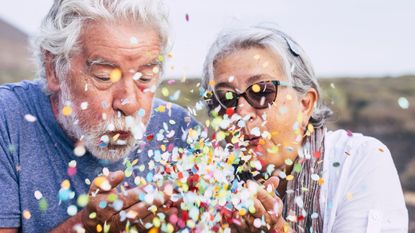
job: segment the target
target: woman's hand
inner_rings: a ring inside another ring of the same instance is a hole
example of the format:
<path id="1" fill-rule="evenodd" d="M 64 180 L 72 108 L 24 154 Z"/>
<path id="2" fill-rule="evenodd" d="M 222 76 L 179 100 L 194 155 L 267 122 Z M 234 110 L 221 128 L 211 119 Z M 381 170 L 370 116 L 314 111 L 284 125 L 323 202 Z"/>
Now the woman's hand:
<path id="1" fill-rule="evenodd" d="M 263 231 L 268 232 L 290 232 L 290 230 L 287 223 L 284 219 L 282 215 L 283 203 L 280 198 L 276 196 L 275 191 L 278 186 L 279 182 L 279 178 L 276 176 L 274 176 L 265 181 L 263 185 L 262 185 L 254 181 L 249 180 L 247 183 L 248 187 L 254 188 L 258 190 L 255 196 L 254 202 L 255 212 L 253 213 L 247 213 L 243 216 L 240 216 L 239 213 L 234 213 L 234 218 L 238 220 L 232 225 L 232 232 L 259 232 Z"/>

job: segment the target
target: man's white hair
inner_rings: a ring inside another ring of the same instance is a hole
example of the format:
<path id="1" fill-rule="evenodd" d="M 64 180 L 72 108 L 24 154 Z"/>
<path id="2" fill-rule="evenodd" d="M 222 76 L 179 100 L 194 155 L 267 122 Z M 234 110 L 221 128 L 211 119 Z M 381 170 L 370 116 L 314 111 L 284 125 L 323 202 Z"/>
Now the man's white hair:
<path id="1" fill-rule="evenodd" d="M 91 20 L 109 20 L 126 19 L 150 25 L 158 31 L 162 45 L 161 49 L 162 53 L 166 52 L 168 45 L 168 16 L 166 8 L 161 0 L 55 0 L 49 12 L 44 19 L 41 24 L 39 33 L 32 42 L 34 56 L 38 67 L 38 77 L 43 81 L 44 89 L 47 93 L 46 85 L 45 70 L 45 53 L 47 52 L 53 55 L 53 64 L 58 78 L 63 79 L 70 67 L 70 58 L 73 53 L 80 50 L 79 39 L 84 24 Z"/>

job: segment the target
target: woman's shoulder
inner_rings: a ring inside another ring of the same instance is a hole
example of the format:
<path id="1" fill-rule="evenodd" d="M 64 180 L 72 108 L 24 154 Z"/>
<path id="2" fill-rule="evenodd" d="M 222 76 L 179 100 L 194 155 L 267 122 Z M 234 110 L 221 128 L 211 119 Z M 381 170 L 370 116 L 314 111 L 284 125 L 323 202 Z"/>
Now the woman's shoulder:
<path id="1" fill-rule="evenodd" d="M 337 130 L 333 132 L 327 132 L 325 142 L 325 147 L 323 176 L 326 182 L 322 192 L 324 199 L 321 200 L 325 207 L 326 217 L 327 222 L 326 229 L 345 229 L 352 226 L 356 229 L 369 229 L 371 224 L 367 222 L 368 217 L 370 219 L 374 216 L 380 216 L 376 223 L 383 222 L 382 230 L 390 229 L 399 232 L 404 232 L 406 228 L 401 226 L 407 225 L 407 210 L 406 210 L 399 178 L 390 151 L 382 142 L 375 138 L 344 130 Z"/>
<path id="2" fill-rule="evenodd" d="M 367 136 L 360 133 L 354 133 L 348 130 L 338 130 L 334 131 L 328 131 L 326 135 L 325 143 L 325 147 L 326 155 L 331 159 L 336 159 L 340 161 L 349 160 L 353 161 L 353 164 L 364 162 L 368 160 L 378 160 L 381 158 L 391 157 L 389 149 L 379 140 L 373 137 Z"/>

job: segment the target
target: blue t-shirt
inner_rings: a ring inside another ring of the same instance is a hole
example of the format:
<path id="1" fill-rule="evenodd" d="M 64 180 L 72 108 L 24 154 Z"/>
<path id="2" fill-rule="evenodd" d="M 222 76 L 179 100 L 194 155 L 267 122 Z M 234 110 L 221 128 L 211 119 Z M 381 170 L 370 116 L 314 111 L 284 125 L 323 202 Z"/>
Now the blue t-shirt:
<path id="1" fill-rule="evenodd" d="M 88 153 L 79 158 L 74 153 L 74 143 L 58 124 L 54 116 L 48 96 L 42 92 L 39 82 L 25 82 L 0 86 L 0 228 L 19 228 L 23 232 L 48 232 L 70 217 L 67 212 L 70 205 L 76 205 L 77 196 L 88 192 L 89 188 L 86 179 L 93 180 L 106 166 L 110 171 L 124 170 L 126 166 L 122 161 L 110 163 L 97 159 Z M 131 161 L 138 159 L 137 167 L 145 164 L 145 170 L 135 169 L 131 179 L 137 175 L 148 179 L 151 174 L 147 164 L 160 161 L 162 155 L 165 151 L 177 154 L 177 148 L 186 146 L 184 138 L 189 128 L 197 126 L 197 122 L 183 109 L 176 105 L 155 98 L 153 104 L 153 112 L 147 128 L 146 135 L 138 149 L 128 156 Z M 69 200 L 63 199 L 59 195 L 61 184 L 64 180 L 68 180 L 70 184 Z M 76 160 L 76 174 L 68 169 L 69 162 Z M 126 180 L 131 184 L 131 180 Z M 75 196 L 71 196 L 71 191 Z"/>

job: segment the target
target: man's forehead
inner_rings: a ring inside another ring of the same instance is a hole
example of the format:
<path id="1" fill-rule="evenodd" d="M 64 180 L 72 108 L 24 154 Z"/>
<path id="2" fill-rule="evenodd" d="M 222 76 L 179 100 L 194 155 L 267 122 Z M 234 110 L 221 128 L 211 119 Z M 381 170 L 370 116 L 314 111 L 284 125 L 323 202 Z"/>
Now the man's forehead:
<path id="1" fill-rule="evenodd" d="M 161 42 L 158 32 L 151 26 L 143 24 L 133 24 L 127 21 L 118 21 L 114 22 L 100 21 L 89 21 L 83 30 L 81 36 L 81 42 L 86 49 L 93 50 L 97 48 L 106 49 L 113 49 L 129 51 L 142 50 L 148 50 L 150 53 L 155 50 L 160 50 Z"/>

